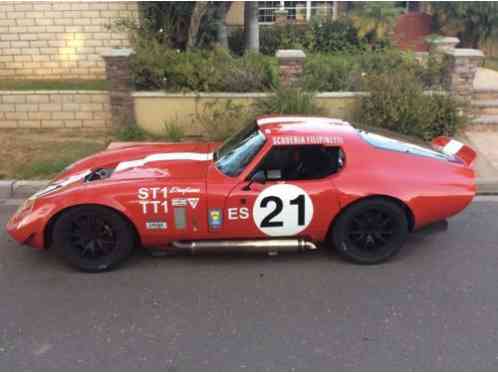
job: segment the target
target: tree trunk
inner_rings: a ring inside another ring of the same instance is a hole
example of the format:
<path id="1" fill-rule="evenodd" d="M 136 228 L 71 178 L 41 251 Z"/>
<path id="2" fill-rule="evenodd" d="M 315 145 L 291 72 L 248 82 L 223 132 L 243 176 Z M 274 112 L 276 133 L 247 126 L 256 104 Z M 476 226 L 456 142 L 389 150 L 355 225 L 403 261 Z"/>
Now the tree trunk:
<path id="1" fill-rule="evenodd" d="M 245 43 L 246 50 L 252 50 L 259 53 L 259 36 L 258 13 L 258 2 L 246 1 L 245 4 L 244 18 L 245 24 L 245 31 L 246 45 Z"/>
<path id="2" fill-rule="evenodd" d="M 217 25 L 217 40 L 221 47 L 227 49 L 229 48 L 228 41 L 227 31 L 225 22 L 225 18 L 227 13 L 231 6 L 231 2 L 220 2 L 217 7 L 216 11 Z"/>
<path id="3" fill-rule="evenodd" d="M 338 16 L 339 9 L 339 5 L 338 1 L 334 1 L 332 6 L 333 6 L 332 18 L 334 21 L 337 20 Z"/>
<path id="4" fill-rule="evenodd" d="M 190 20 L 186 49 L 190 49 L 196 46 L 198 40 L 198 34 L 201 23 L 202 18 L 206 13 L 208 9 L 208 1 L 199 1 L 195 3 Z"/>

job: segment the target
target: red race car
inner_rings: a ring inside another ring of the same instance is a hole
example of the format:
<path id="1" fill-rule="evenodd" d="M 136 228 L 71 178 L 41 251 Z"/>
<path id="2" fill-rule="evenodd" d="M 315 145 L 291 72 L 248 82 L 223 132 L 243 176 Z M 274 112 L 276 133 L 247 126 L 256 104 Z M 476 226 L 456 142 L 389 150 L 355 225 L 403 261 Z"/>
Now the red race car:
<path id="1" fill-rule="evenodd" d="M 476 187 L 472 164 L 477 154 L 467 146 L 443 136 L 433 140 L 433 150 L 355 129 L 348 122 L 326 118 L 283 116 L 264 116 L 220 145 L 212 144 L 179 144 L 153 143 L 125 146 L 96 154 L 72 164 L 46 188 L 28 199 L 8 222 L 7 230 L 18 242 L 40 249 L 52 247 L 71 264 L 83 270 L 95 272 L 111 268 L 126 259 L 135 247 L 198 252 L 239 250 L 269 252 L 314 250 L 323 245 L 333 247 L 346 258 L 358 263 L 369 264 L 383 262 L 399 251 L 410 232 L 428 224 L 445 219 L 463 210 L 474 198 Z"/>

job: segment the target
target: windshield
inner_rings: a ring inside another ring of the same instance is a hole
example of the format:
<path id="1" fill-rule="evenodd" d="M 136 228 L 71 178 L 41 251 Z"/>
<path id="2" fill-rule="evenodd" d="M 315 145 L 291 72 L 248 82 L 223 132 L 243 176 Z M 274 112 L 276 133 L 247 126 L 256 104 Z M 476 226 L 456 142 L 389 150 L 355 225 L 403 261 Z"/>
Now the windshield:
<path id="1" fill-rule="evenodd" d="M 259 151 L 265 143 L 265 138 L 256 125 L 254 124 L 246 127 L 236 134 L 228 139 L 215 153 L 214 158 L 215 159 L 217 168 L 226 175 L 234 177 L 239 175 Z"/>
<path id="2" fill-rule="evenodd" d="M 400 141 L 395 139 L 390 138 L 373 133 L 368 132 L 364 131 L 359 131 L 362 138 L 368 143 L 378 148 L 389 150 L 393 151 L 404 152 L 417 155 L 447 160 L 452 158 L 443 153 L 439 152 L 417 145 Z"/>

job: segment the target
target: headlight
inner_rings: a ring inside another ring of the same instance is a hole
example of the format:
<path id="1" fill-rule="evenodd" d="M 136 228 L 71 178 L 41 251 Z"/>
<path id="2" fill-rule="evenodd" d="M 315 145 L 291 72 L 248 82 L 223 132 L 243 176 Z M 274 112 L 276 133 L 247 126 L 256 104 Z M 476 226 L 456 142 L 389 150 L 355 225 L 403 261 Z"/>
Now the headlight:
<path id="1" fill-rule="evenodd" d="M 34 198 L 30 197 L 23 202 L 17 210 L 15 214 L 14 215 L 14 219 L 22 214 L 28 213 L 31 212 L 32 209 L 35 202 L 36 198 Z"/>

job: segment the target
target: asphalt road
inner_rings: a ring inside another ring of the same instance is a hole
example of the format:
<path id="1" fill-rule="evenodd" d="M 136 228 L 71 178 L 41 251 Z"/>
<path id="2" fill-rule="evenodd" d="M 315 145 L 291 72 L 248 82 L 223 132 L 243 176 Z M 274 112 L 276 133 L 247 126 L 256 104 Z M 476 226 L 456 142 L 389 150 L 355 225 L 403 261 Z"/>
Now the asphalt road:
<path id="1" fill-rule="evenodd" d="M 118 271 L 94 275 L 80 273 L 66 267 L 49 252 L 36 252 L 18 245 L 0 230 L 0 370 L 227 370 L 498 370 L 498 199 L 473 203 L 464 213 L 450 220 L 448 232 L 414 233 L 399 257 L 387 264 L 375 266 L 352 265 L 326 253 L 262 256 L 180 256 L 156 258 L 140 253 Z M 0 222 L 3 226 L 14 208 L 0 205 Z"/>

